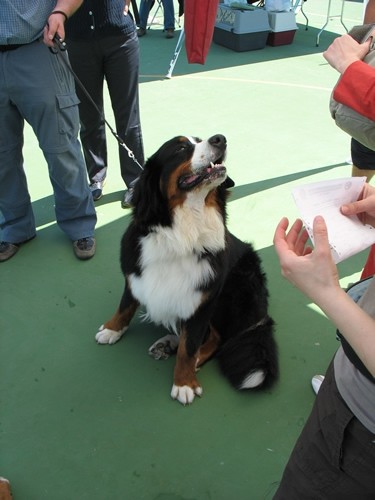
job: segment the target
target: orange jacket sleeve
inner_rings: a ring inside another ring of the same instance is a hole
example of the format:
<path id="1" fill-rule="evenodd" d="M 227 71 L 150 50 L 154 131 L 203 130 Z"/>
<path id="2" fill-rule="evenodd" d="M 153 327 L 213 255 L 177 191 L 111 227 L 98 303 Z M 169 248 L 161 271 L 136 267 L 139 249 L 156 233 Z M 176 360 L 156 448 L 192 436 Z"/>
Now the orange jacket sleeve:
<path id="1" fill-rule="evenodd" d="M 339 102 L 353 109 L 360 114 L 365 116 L 370 119 L 375 121 L 375 67 L 370 66 L 362 61 L 356 61 L 349 66 L 342 75 L 334 90 L 334 99 Z"/>

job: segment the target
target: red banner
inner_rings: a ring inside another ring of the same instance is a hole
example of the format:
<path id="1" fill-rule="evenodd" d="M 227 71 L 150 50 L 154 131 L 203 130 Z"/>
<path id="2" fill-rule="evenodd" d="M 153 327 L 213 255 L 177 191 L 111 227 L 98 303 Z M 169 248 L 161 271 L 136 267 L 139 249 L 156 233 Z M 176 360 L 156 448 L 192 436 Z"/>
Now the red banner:
<path id="1" fill-rule="evenodd" d="M 219 0 L 184 0 L 184 18 L 185 44 L 188 62 L 191 64 L 195 63 L 204 64 L 212 41 L 217 11 Z"/>

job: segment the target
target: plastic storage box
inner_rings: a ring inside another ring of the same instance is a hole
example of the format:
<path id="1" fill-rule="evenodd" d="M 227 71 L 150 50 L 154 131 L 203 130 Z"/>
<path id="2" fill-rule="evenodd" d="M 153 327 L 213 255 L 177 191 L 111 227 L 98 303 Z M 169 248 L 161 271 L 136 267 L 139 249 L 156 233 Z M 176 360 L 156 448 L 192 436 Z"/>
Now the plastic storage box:
<path id="1" fill-rule="evenodd" d="M 268 18 L 271 31 L 277 32 L 284 31 L 297 30 L 296 17 L 294 11 L 288 12 L 268 12 Z"/>
<path id="2" fill-rule="evenodd" d="M 218 44 L 239 52 L 260 49 L 265 47 L 270 29 L 267 12 L 263 9 L 255 7 L 251 10 L 244 10 L 232 9 L 228 6 L 219 3 L 213 37 L 213 41 Z"/>
<path id="3" fill-rule="evenodd" d="M 292 43 L 297 29 L 298 30 L 295 18 L 295 13 L 292 11 L 288 12 L 268 12 L 269 22 L 271 31 L 270 32 L 267 39 L 267 44 L 273 46 L 284 45 Z"/>
<path id="4" fill-rule="evenodd" d="M 288 31 L 274 32 L 271 31 L 268 36 L 267 41 L 266 40 L 267 45 L 276 46 L 291 44 L 293 42 L 296 31 L 297 30 L 292 30 Z"/>

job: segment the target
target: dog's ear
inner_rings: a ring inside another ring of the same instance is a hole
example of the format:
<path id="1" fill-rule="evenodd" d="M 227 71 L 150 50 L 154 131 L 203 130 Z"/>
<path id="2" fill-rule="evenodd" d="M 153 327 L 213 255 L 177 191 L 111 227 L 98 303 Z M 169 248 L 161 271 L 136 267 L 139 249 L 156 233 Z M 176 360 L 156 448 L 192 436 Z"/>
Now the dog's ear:
<path id="1" fill-rule="evenodd" d="M 235 186 L 235 183 L 228 175 L 222 185 L 222 186 L 226 188 L 226 189 L 231 188 Z"/>
<path id="2" fill-rule="evenodd" d="M 152 156 L 148 160 L 135 186 L 132 201 L 134 205 L 133 214 L 138 223 L 146 224 L 147 226 L 161 224 L 170 224 L 170 218 L 168 206 L 162 195 L 160 183 L 160 179 L 161 173 L 160 168 L 154 161 Z"/>

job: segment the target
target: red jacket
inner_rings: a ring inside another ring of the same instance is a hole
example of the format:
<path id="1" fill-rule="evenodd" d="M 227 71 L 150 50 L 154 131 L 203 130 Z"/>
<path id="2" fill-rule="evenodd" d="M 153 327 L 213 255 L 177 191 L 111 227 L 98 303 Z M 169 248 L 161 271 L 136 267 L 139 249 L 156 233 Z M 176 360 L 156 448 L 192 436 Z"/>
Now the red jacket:
<path id="1" fill-rule="evenodd" d="M 370 119 L 375 121 L 375 67 L 370 66 L 362 61 L 356 61 L 349 66 L 342 75 L 334 91 L 334 99 L 339 102 L 353 109 L 360 114 L 365 116 Z"/>

